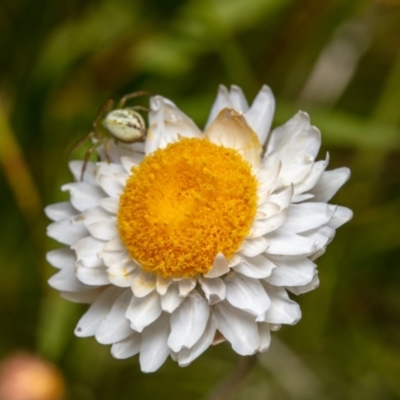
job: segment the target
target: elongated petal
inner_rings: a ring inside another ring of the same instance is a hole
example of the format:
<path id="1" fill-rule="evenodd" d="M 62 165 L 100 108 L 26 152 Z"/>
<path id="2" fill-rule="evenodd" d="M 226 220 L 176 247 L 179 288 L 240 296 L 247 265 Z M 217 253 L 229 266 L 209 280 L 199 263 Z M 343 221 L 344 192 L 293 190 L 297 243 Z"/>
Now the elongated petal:
<path id="1" fill-rule="evenodd" d="M 210 314 L 206 327 L 202 335 L 195 345 L 190 348 L 184 348 L 179 352 L 178 357 L 178 361 L 179 365 L 183 367 L 188 365 L 194 360 L 202 354 L 212 343 L 215 335 L 217 323 L 216 318 L 213 314 Z"/>
<path id="2" fill-rule="evenodd" d="M 181 137 L 202 137 L 202 134 L 193 121 L 177 108 L 174 103 L 160 96 L 151 97 L 151 110 L 149 114 L 149 127 L 145 147 L 145 152 L 147 155 L 160 148 L 165 148 L 168 144 L 176 141 Z"/>
<path id="3" fill-rule="evenodd" d="M 77 261 L 80 261 L 83 266 L 88 267 L 98 267 L 103 265 L 103 261 L 99 258 L 97 254 L 104 248 L 105 242 L 94 238 L 89 236 L 82 239 L 74 243 L 71 247 L 76 253 Z"/>
<path id="4" fill-rule="evenodd" d="M 51 224 L 47 227 L 47 235 L 61 243 L 68 245 L 71 245 L 75 242 L 89 235 L 88 231 L 82 222 L 82 221 L 76 219 L 76 217 L 72 217 L 72 218 L 60 220 Z"/>
<path id="5" fill-rule="evenodd" d="M 228 262 L 226 258 L 222 253 L 218 253 L 216 257 L 215 258 L 212 268 L 205 274 L 203 275 L 207 278 L 215 278 L 223 275 L 229 272 L 229 266 Z"/>
<path id="6" fill-rule="evenodd" d="M 276 255 L 298 255 L 311 253 L 315 248 L 315 241 L 289 232 L 280 230 L 272 232 L 268 236 L 268 242 L 270 245 L 266 251 L 267 254 Z"/>
<path id="7" fill-rule="evenodd" d="M 208 127 L 216 118 L 221 111 L 223 109 L 227 107 L 231 107 L 232 105 L 229 92 L 227 88 L 223 85 L 219 85 L 217 96 L 211 109 L 211 111 L 209 116 L 205 127 L 208 128 Z"/>
<path id="8" fill-rule="evenodd" d="M 183 348 L 191 348 L 201 337 L 205 329 L 208 319 L 210 310 L 206 300 L 200 294 L 190 294 L 185 300 L 171 315 L 171 332 L 168 339 L 168 345 L 173 351 L 178 352 Z"/>
<path id="9" fill-rule="evenodd" d="M 252 355 L 257 351 L 260 344 L 260 340 L 257 325 L 254 316 L 251 315 L 230 305 L 226 300 L 215 305 L 215 313 L 217 320 L 217 328 L 221 333 L 231 344 L 234 351 L 241 355 Z"/>
<path id="10" fill-rule="evenodd" d="M 156 285 L 156 278 L 155 274 L 148 273 L 144 271 L 142 271 L 133 279 L 132 284 L 132 290 L 135 296 L 138 297 L 142 297 L 146 296 L 154 290 Z"/>
<path id="11" fill-rule="evenodd" d="M 172 282 L 174 283 L 170 284 L 165 294 L 161 298 L 161 306 L 163 310 L 163 311 L 170 313 L 174 312 L 177 307 L 184 301 L 184 297 L 180 296 L 179 295 L 179 291 L 178 282 Z"/>
<path id="12" fill-rule="evenodd" d="M 268 294 L 271 300 L 271 305 L 263 317 L 263 321 L 274 324 L 295 324 L 299 321 L 301 317 L 301 313 L 299 305 L 290 299 L 285 289 L 271 286 L 268 286 L 267 289 Z"/>
<path id="13" fill-rule="evenodd" d="M 140 298 L 132 296 L 129 306 L 126 312 L 126 316 L 129 320 L 131 324 L 132 329 L 138 332 L 142 332 L 143 329 L 148 326 L 152 323 L 160 316 L 162 311 L 160 302 L 160 298 L 157 292 L 153 290 L 153 292 L 144 297 Z"/>
<path id="14" fill-rule="evenodd" d="M 90 307 L 87 312 L 83 315 L 79 321 L 75 330 L 75 334 L 81 337 L 85 337 L 94 335 L 97 329 L 102 321 L 108 314 L 116 298 L 122 293 L 121 289 L 110 286 L 110 287 L 104 290 L 104 291 L 96 300 Z"/>
<path id="15" fill-rule="evenodd" d="M 61 189 L 70 193 L 71 199 L 71 203 L 77 210 L 82 211 L 86 210 L 88 208 L 93 207 L 98 205 L 98 201 L 104 196 L 103 190 L 97 186 L 84 182 L 77 182 L 64 185 Z"/>
<path id="16" fill-rule="evenodd" d="M 80 160 L 73 160 L 69 162 L 69 168 L 74 177 L 75 181 L 81 181 L 82 169 L 83 169 L 84 161 Z M 96 183 L 94 176 L 94 172 L 96 167 L 96 163 L 92 162 L 87 162 L 86 165 L 85 172 L 83 176 L 83 182 L 94 184 Z"/>
<path id="17" fill-rule="evenodd" d="M 188 279 L 183 279 L 179 281 L 179 294 L 181 297 L 185 297 L 193 290 L 196 285 L 196 279 L 190 278 L 186 278 Z"/>
<path id="18" fill-rule="evenodd" d="M 350 170 L 347 168 L 340 168 L 333 170 L 329 171 L 325 171 L 318 182 L 310 191 L 314 196 L 315 201 L 319 201 L 324 202 L 329 201 L 336 193 L 345 182 L 349 179 L 350 175 Z"/>
<path id="19" fill-rule="evenodd" d="M 72 217 L 78 213 L 78 211 L 72 206 L 70 202 L 62 202 L 54 204 L 45 207 L 45 213 L 47 217 L 53 221 L 58 221 L 67 218 Z"/>
<path id="20" fill-rule="evenodd" d="M 135 332 L 128 337 L 116 343 L 114 343 L 111 349 L 111 353 L 114 358 L 121 359 L 125 359 L 135 355 L 139 353 L 141 344 L 141 334 Z"/>
<path id="21" fill-rule="evenodd" d="M 97 328 L 95 336 L 98 342 L 104 344 L 109 344 L 117 342 L 126 338 L 132 334 L 129 322 L 125 316 L 125 313 L 133 293 L 129 289 L 125 289 L 118 297 L 115 301 L 110 311 L 107 315 L 101 322 L 98 328 Z"/>
<path id="22" fill-rule="evenodd" d="M 47 253 L 46 256 L 47 261 L 53 266 L 57 268 L 62 269 L 69 266 L 73 264 L 74 261 L 76 261 L 76 255 L 74 251 L 67 247 L 64 247 L 64 248 L 53 250 Z"/>
<path id="23" fill-rule="evenodd" d="M 240 264 L 233 268 L 235 271 L 240 273 L 248 277 L 257 279 L 261 279 L 270 276 L 272 272 L 276 267 L 274 263 L 263 255 L 259 255 L 254 257 L 244 257 Z"/>
<path id="24" fill-rule="evenodd" d="M 318 227 L 327 223 L 332 217 L 336 210 L 336 206 L 331 205 L 324 203 L 307 202 L 302 204 L 295 204 L 290 206 L 288 212 L 285 222 L 282 226 L 283 230 L 295 233 L 300 233 Z"/>
<path id="25" fill-rule="evenodd" d="M 267 85 L 263 85 L 263 86 L 257 95 L 250 108 L 245 114 L 245 117 L 248 123 L 257 134 L 260 142 L 262 145 L 266 142 L 271 125 L 273 117 L 275 110 L 275 100 L 271 90 Z"/>
<path id="26" fill-rule="evenodd" d="M 48 281 L 49 285 L 54 288 L 61 291 L 73 292 L 78 291 L 84 291 L 91 288 L 90 287 L 81 282 L 75 275 L 75 268 L 72 262 L 71 264 L 67 265 L 63 268 L 56 274 L 51 277 Z"/>
<path id="27" fill-rule="evenodd" d="M 168 314 L 163 313 L 153 324 L 145 328 L 143 332 L 139 359 L 142 372 L 154 372 L 163 364 L 168 356 L 170 351 L 167 344 L 168 337 L 170 329 L 169 322 L 170 319 Z"/>
<path id="28" fill-rule="evenodd" d="M 107 276 L 107 272 L 105 267 L 95 267 L 89 268 L 85 267 L 78 262 L 75 263 L 76 271 L 76 275 L 79 280 L 87 285 L 96 286 L 106 285 L 110 283 Z"/>
<path id="29" fill-rule="evenodd" d="M 206 297 L 210 305 L 212 305 L 225 299 L 226 295 L 226 287 L 224 282 L 222 279 L 218 278 L 209 279 L 205 278 L 200 278 L 200 283 Z"/>
<path id="30" fill-rule="evenodd" d="M 240 252 L 242 255 L 250 257 L 254 257 L 266 251 L 269 246 L 269 243 L 263 236 L 251 239 L 246 239 L 243 244 L 241 249 Z"/>
<path id="31" fill-rule="evenodd" d="M 218 145 L 237 150 L 253 167 L 257 167 L 260 162 L 260 158 L 262 147 L 257 136 L 254 131 L 250 128 L 242 114 L 231 108 L 225 108 L 219 113 L 217 117 L 204 133 L 206 138 Z"/>
<path id="32" fill-rule="evenodd" d="M 307 284 L 312 280 L 317 266 L 305 256 L 276 256 L 268 255 L 269 260 L 277 266 L 272 272 L 272 274 L 264 279 L 272 285 L 279 286 L 298 286 Z"/>
<path id="33" fill-rule="evenodd" d="M 234 272 L 225 279 L 226 289 L 226 300 L 235 307 L 245 311 L 257 317 L 263 314 L 267 310 L 270 305 L 270 300 L 259 280 L 250 278 Z"/>

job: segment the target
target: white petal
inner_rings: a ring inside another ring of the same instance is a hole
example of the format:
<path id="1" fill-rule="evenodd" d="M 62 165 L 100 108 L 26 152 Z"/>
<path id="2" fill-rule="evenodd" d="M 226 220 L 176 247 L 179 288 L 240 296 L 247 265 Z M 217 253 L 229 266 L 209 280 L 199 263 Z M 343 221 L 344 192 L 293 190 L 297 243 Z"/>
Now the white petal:
<path id="1" fill-rule="evenodd" d="M 116 298 L 122 293 L 121 289 L 110 286 L 102 293 L 90 307 L 87 312 L 83 315 L 79 321 L 75 330 L 75 334 L 80 337 L 90 336 L 94 335 L 96 331 L 102 320 L 106 317 L 110 310 Z"/>
<path id="2" fill-rule="evenodd" d="M 270 324 L 261 322 L 261 323 L 256 324 L 258 325 L 258 329 L 260 340 L 260 345 L 258 349 L 259 352 L 266 352 L 269 348 L 271 339 L 270 328 Z"/>
<path id="3" fill-rule="evenodd" d="M 235 85 L 231 85 L 229 96 L 230 98 L 231 106 L 237 110 L 241 112 L 245 112 L 247 111 L 249 107 L 245 96 L 241 88 Z M 249 124 L 257 133 L 257 130 L 249 123 Z"/>
<path id="4" fill-rule="evenodd" d="M 302 286 L 292 287 L 287 287 L 286 289 L 290 291 L 296 295 L 304 294 L 305 293 L 315 289 L 319 286 L 319 281 L 318 274 L 316 273 L 313 278 L 311 282 L 307 284 Z"/>
<path id="5" fill-rule="evenodd" d="M 74 261 L 76 261 L 76 256 L 74 251 L 67 247 L 50 251 L 46 254 L 46 258 L 49 263 L 53 266 L 57 268 L 62 269 L 69 266 L 73 264 Z"/>
<path id="6" fill-rule="evenodd" d="M 141 333 L 143 329 L 148 326 L 152 323 L 160 316 L 162 311 L 160 303 L 160 297 L 156 291 L 153 292 L 144 297 L 140 298 L 134 297 L 133 295 L 128 308 L 126 312 L 126 317 L 130 320 L 131 324 L 131 328 Z"/>
<path id="7" fill-rule="evenodd" d="M 98 206 L 87 209 L 78 217 L 84 222 L 85 226 L 87 226 L 93 223 L 107 222 L 111 220 L 115 220 L 115 217 L 103 208 L 99 206 Z"/>
<path id="8" fill-rule="evenodd" d="M 121 157 L 121 163 L 126 171 L 126 172 L 131 173 L 132 168 L 139 166 L 137 165 L 139 164 L 135 163 L 133 159 L 129 157 Z"/>
<path id="9" fill-rule="evenodd" d="M 65 202 L 62 202 L 50 205 L 46 207 L 45 208 L 45 213 L 47 217 L 53 221 L 58 221 L 62 219 L 71 217 L 77 214 L 77 210 L 73 207 L 69 201 Z"/>
<path id="10" fill-rule="evenodd" d="M 132 290 L 133 292 L 136 297 L 143 297 L 147 295 L 152 292 L 155 288 L 156 282 L 156 278 L 155 274 L 148 273 L 144 271 L 140 271 L 140 272 L 132 281 L 132 286 L 131 284 Z"/>
<path id="11" fill-rule="evenodd" d="M 102 189 L 95 185 L 84 182 L 76 182 L 74 183 L 70 183 L 62 186 L 62 191 L 66 191 L 70 193 L 71 201 L 72 205 L 79 211 L 83 211 L 91 207 L 97 206 L 100 199 L 106 196 Z"/>
<path id="12" fill-rule="evenodd" d="M 196 285 L 196 279 L 192 278 L 186 278 L 188 279 L 183 279 L 179 281 L 179 295 L 183 297 L 185 297 L 193 290 Z"/>
<path id="13" fill-rule="evenodd" d="M 268 259 L 262 255 L 259 255 L 251 258 L 245 256 L 240 264 L 233 268 L 235 271 L 240 273 L 248 277 L 253 278 L 259 279 L 269 277 L 276 266 Z"/>
<path id="14" fill-rule="evenodd" d="M 269 244 L 265 238 L 263 237 L 256 237 L 258 238 L 251 239 L 247 239 L 243 242 L 242 247 L 240 250 L 240 253 L 245 256 L 252 257 L 254 257 L 266 251 L 266 250 L 269 246 Z"/>
<path id="15" fill-rule="evenodd" d="M 126 338 L 132 334 L 129 322 L 125 316 L 126 310 L 133 293 L 128 289 L 125 289 L 118 297 L 115 301 L 108 315 L 102 321 L 96 331 L 95 337 L 99 343 L 105 344 L 109 344 L 117 342 Z"/>
<path id="16" fill-rule="evenodd" d="M 105 242 L 94 238 L 89 236 L 82 239 L 74 243 L 71 247 L 76 253 L 77 261 L 81 261 L 81 264 L 86 267 L 98 267 L 104 264 L 102 261 L 97 255 L 103 248 L 105 244 Z"/>
<path id="17" fill-rule="evenodd" d="M 218 91 L 217 96 L 211 109 L 211 111 L 206 124 L 205 128 L 207 128 L 215 119 L 222 109 L 228 107 L 232 106 L 230 96 L 228 90 L 224 85 L 220 85 Z"/>
<path id="18" fill-rule="evenodd" d="M 108 241 L 114 238 L 118 233 L 116 222 L 114 218 L 112 219 L 107 220 L 109 221 L 96 222 L 86 226 L 91 235 L 96 238 L 99 239 L 103 240 Z"/>
<path id="19" fill-rule="evenodd" d="M 214 260 L 214 262 L 212 267 L 205 275 L 204 273 L 204 277 L 209 278 L 215 278 L 223 275 L 229 272 L 229 267 L 228 262 L 226 258 L 222 253 L 218 253 Z"/>
<path id="20" fill-rule="evenodd" d="M 300 111 L 298 113 L 284 124 L 276 128 L 272 131 L 270 139 L 267 150 L 267 155 L 270 155 L 274 153 L 283 152 L 282 150 L 295 138 L 301 134 L 302 132 L 306 132 L 310 126 L 310 119 L 307 113 Z M 300 143 L 298 150 L 302 148 Z"/>
<path id="21" fill-rule="evenodd" d="M 349 209 L 345 207 L 339 206 L 337 206 L 336 210 L 333 216 L 328 223 L 328 224 L 331 228 L 336 229 L 341 226 L 345 223 L 349 221 L 353 216 L 353 212 Z"/>
<path id="22" fill-rule="evenodd" d="M 141 334 L 136 332 L 131 335 L 125 339 L 113 344 L 111 348 L 111 353 L 114 358 L 121 359 L 125 359 L 135 355 L 139 353 L 141 344 Z"/>
<path id="23" fill-rule="evenodd" d="M 206 297 L 210 305 L 213 305 L 219 302 L 224 300 L 226 296 L 226 287 L 222 279 L 218 278 L 209 279 L 202 277 L 199 281 Z"/>
<path id="24" fill-rule="evenodd" d="M 89 235 L 89 233 L 83 223 L 75 217 L 71 218 L 65 219 L 55 222 L 51 224 L 47 227 L 47 236 L 51 237 L 61 243 L 68 245 L 72 244 L 78 240 Z"/>
<path id="25" fill-rule="evenodd" d="M 264 321 L 269 323 L 276 324 L 296 324 L 300 320 L 301 316 L 301 311 L 299 305 L 295 302 L 290 299 L 285 289 L 270 286 L 266 289 L 271 300 L 271 306 L 266 312 L 263 318 Z"/>
<path id="26" fill-rule="evenodd" d="M 225 278 L 226 290 L 226 300 L 235 307 L 245 311 L 257 317 L 263 314 L 267 310 L 270 305 L 270 300 L 259 280 L 250 278 L 234 272 Z"/>
<path id="27" fill-rule="evenodd" d="M 256 134 L 250 127 L 241 113 L 232 108 L 223 108 L 214 121 L 207 129 L 204 133 L 205 137 L 209 139 L 213 143 L 217 145 L 237 150 L 243 157 L 246 160 L 255 168 L 260 164 L 260 159 L 262 147 Z"/>
<path id="28" fill-rule="evenodd" d="M 316 185 L 310 191 L 310 193 L 314 194 L 314 201 L 326 202 L 330 200 L 336 193 L 343 184 L 349 179 L 350 175 L 350 170 L 347 168 L 340 168 L 333 170 L 329 171 L 325 171 L 320 179 Z"/>
<path id="29" fill-rule="evenodd" d="M 178 109 L 171 101 L 160 96 L 155 96 L 150 99 L 151 109 L 148 115 L 149 121 L 149 127 L 145 144 L 145 153 L 149 154 L 160 148 L 164 148 L 170 143 L 176 142 L 181 137 L 202 137 L 202 133 L 191 119 Z"/>
<path id="30" fill-rule="evenodd" d="M 168 345 L 173 351 L 178 352 L 183 348 L 191 348 L 201 337 L 205 329 L 209 316 L 210 310 L 206 300 L 199 294 L 195 293 L 188 296 L 185 300 L 171 315 L 171 332 L 168 339 Z"/>
<path id="31" fill-rule="evenodd" d="M 281 188 L 270 195 L 268 201 L 278 205 L 279 206 L 281 210 L 285 209 L 290 205 L 294 190 L 292 185 L 290 185 Z"/>
<path id="32" fill-rule="evenodd" d="M 320 179 L 329 162 L 329 154 L 327 154 L 326 159 L 327 160 L 315 162 L 312 167 L 308 175 L 301 181 L 295 185 L 295 194 L 303 193 L 313 188 Z"/>
<path id="33" fill-rule="evenodd" d="M 133 279 L 136 277 L 139 272 L 139 270 L 135 264 L 131 262 L 127 262 L 127 263 L 117 268 L 107 268 L 107 277 L 110 283 L 120 287 L 131 287 Z"/>
<path id="34" fill-rule="evenodd" d="M 74 177 L 75 181 L 81 181 L 82 169 L 83 169 L 84 161 L 80 160 L 73 160 L 69 162 L 69 166 L 70 170 Z M 87 162 L 86 165 L 85 172 L 83 176 L 83 181 L 91 184 L 95 184 L 96 182 L 94 178 L 94 172 L 96 165 L 95 163 L 91 162 Z"/>
<path id="35" fill-rule="evenodd" d="M 287 213 L 287 209 L 285 209 L 268 218 L 261 220 L 255 220 L 252 225 L 249 233 L 248 238 L 256 238 L 262 236 L 279 228 L 286 220 Z"/>
<path id="36" fill-rule="evenodd" d="M 72 302 L 79 303 L 81 303 L 92 304 L 104 290 L 104 287 L 99 287 L 95 288 L 92 288 L 87 290 L 75 292 L 64 291 L 60 291 L 60 296 Z"/>
<path id="37" fill-rule="evenodd" d="M 318 227 L 327 223 L 331 218 L 336 210 L 336 206 L 331 205 L 324 203 L 307 202 L 302 204 L 292 204 L 289 208 L 286 220 L 282 226 L 282 230 L 289 231 L 295 233 L 300 233 Z"/>
<path id="38" fill-rule="evenodd" d="M 104 191 L 109 196 L 112 198 L 119 198 L 120 195 L 123 191 L 123 185 L 117 180 L 115 176 L 111 175 L 107 175 L 101 174 L 103 175 L 98 176 L 98 181 L 100 186 Z"/>
<path id="39" fill-rule="evenodd" d="M 87 285 L 93 286 L 97 286 L 106 285 L 110 283 L 108 279 L 106 269 L 105 267 L 93 268 L 87 268 L 83 266 L 79 263 L 75 263 L 76 269 L 76 275 L 79 280 Z"/>
<path id="40" fill-rule="evenodd" d="M 168 356 L 170 351 L 167 344 L 167 339 L 170 331 L 169 320 L 169 314 L 163 313 L 153 324 L 145 328 L 142 335 L 142 340 L 139 359 L 142 372 L 154 372 L 163 364 Z"/>
<path id="41" fill-rule="evenodd" d="M 171 313 L 183 302 L 185 298 L 180 296 L 179 297 L 179 293 L 178 282 L 174 282 L 169 285 L 169 286 L 165 294 L 161 298 L 161 306 L 163 310 L 169 313 Z"/>
<path id="42" fill-rule="evenodd" d="M 126 251 L 125 247 L 120 239 L 119 235 L 111 239 L 105 244 L 104 251 L 108 251 L 108 252 L 125 250 Z"/>
<path id="43" fill-rule="evenodd" d="M 212 343 L 215 335 L 217 322 L 216 317 L 212 314 L 210 314 L 205 330 L 201 337 L 194 346 L 189 349 L 184 348 L 179 352 L 178 357 L 178 362 L 181 367 L 184 367 L 188 365 L 195 359 L 201 355 Z"/>
<path id="44" fill-rule="evenodd" d="M 253 316 L 230 305 L 226 300 L 215 305 L 215 314 L 217 318 L 217 328 L 221 333 L 232 345 L 235 352 L 241 355 L 252 355 L 257 351 L 260 344 L 257 325 Z"/>
<path id="45" fill-rule="evenodd" d="M 298 255 L 311 253 L 315 249 L 314 240 L 310 239 L 288 232 L 280 230 L 268 234 L 268 242 L 270 245 L 266 251 L 267 254 L 276 255 Z"/>
<path id="46" fill-rule="evenodd" d="M 278 267 L 273 270 L 271 275 L 264 280 L 275 286 L 297 286 L 309 283 L 313 278 L 316 268 L 315 264 L 305 256 L 273 256 L 269 255 L 268 258 Z"/>
<path id="47" fill-rule="evenodd" d="M 156 286 L 157 292 L 161 295 L 165 295 L 169 286 L 172 282 L 172 279 L 170 278 L 163 278 L 162 276 L 158 275 L 157 276 Z"/>
<path id="48" fill-rule="evenodd" d="M 257 95 L 250 108 L 245 114 L 246 119 L 251 127 L 257 134 L 259 138 L 260 143 L 265 144 L 271 125 L 275 109 L 275 100 L 271 90 L 267 85 L 263 85 L 263 86 Z"/>
<path id="49" fill-rule="evenodd" d="M 130 262 L 130 258 L 128 253 L 124 250 L 118 251 L 104 251 L 104 247 L 103 246 L 103 251 L 101 251 L 98 255 L 102 260 L 107 267 L 114 268 L 124 268 L 127 262 Z"/>
<path id="50" fill-rule="evenodd" d="M 70 292 L 85 291 L 91 288 L 84 284 L 76 278 L 75 273 L 75 268 L 72 263 L 67 265 L 54 275 L 48 280 L 49 285 L 57 290 Z"/>
<path id="51" fill-rule="evenodd" d="M 101 162 L 97 163 L 94 173 L 95 173 L 96 183 L 99 184 L 99 180 L 103 175 L 110 176 L 114 176 L 114 174 L 118 173 L 125 172 L 123 166 L 119 164 L 120 160 L 121 154 L 118 154 L 117 158 L 119 159 L 112 162 Z M 111 144 L 115 148 L 118 153 L 121 153 L 123 150 L 122 146 L 116 145 L 111 141 L 109 141 L 110 147 L 110 151 L 111 149 Z"/>

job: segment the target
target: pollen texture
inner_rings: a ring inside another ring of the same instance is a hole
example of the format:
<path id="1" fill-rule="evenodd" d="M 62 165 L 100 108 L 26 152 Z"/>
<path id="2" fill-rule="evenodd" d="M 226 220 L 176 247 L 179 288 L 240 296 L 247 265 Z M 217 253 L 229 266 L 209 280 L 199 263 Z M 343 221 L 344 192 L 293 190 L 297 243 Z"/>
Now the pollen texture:
<path id="1" fill-rule="evenodd" d="M 120 199 L 118 215 L 118 225 L 121 238 L 133 259 L 137 260 L 145 271 L 154 272 L 165 277 L 188 277 L 206 273 L 210 270 L 217 254 L 221 252 L 229 259 L 239 248 L 249 231 L 257 209 L 257 181 L 252 172 L 250 164 L 235 150 L 215 145 L 205 139 L 181 139 L 180 141 L 158 150 L 145 158 L 139 166 L 133 168 Z"/>

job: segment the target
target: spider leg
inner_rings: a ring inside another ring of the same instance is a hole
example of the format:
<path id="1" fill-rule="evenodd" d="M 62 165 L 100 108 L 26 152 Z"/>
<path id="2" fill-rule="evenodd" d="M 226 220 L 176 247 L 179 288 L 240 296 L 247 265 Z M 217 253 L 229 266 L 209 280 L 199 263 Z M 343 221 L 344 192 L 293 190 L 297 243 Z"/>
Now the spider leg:
<path id="1" fill-rule="evenodd" d="M 111 161 L 110 156 L 110 140 L 105 140 L 104 147 L 104 153 L 106 160 L 106 161 L 109 165 Z"/>
<path id="2" fill-rule="evenodd" d="M 150 112 L 150 109 L 146 107 L 139 105 L 135 105 L 137 106 L 127 107 L 125 109 L 139 110 L 141 111 Z"/>
<path id="3" fill-rule="evenodd" d="M 86 142 L 94 137 L 95 137 L 96 133 L 93 131 L 91 131 L 91 132 L 81 139 L 79 140 L 75 143 L 73 145 L 69 151 L 68 153 L 68 157 L 69 159 L 73 152 Z"/>
<path id="4" fill-rule="evenodd" d="M 82 167 L 80 180 L 83 181 L 83 179 L 86 169 L 87 165 L 89 161 L 90 157 L 95 149 L 96 149 L 102 144 L 102 140 L 99 140 L 99 141 L 93 144 L 86 152 L 84 158 Z"/>
<path id="5" fill-rule="evenodd" d="M 150 96 L 153 95 L 152 93 L 144 90 L 140 91 L 139 91 L 131 93 L 126 95 L 121 98 L 118 104 L 118 108 L 124 108 L 124 106 L 127 100 L 138 97 L 146 95 Z"/>

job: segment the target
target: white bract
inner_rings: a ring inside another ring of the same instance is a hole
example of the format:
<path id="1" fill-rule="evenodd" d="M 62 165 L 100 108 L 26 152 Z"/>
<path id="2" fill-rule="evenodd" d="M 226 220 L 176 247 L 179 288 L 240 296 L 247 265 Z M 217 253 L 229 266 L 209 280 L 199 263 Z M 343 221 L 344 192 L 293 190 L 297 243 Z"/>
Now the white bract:
<path id="1" fill-rule="evenodd" d="M 48 226 L 48 235 L 66 246 L 48 253 L 48 261 L 59 270 L 48 282 L 70 301 L 92 304 L 77 324 L 75 332 L 78 337 L 95 336 L 100 343 L 112 345 L 111 352 L 115 358 L 126 358 L 138 354 L 142 370 L 147 373 L 157 370 L 169 356 L 183 366 L 188 365 L 211 345 L 226 340 L 239 355 L 249 355 L 269 349 L 270 330 L 277 330 L 281 324 L 296 324 L 301 317 L 300 307 L 289 296 L 288 292 L 298 295 L 315 289 L 319 283 L 315 259 L 323 254 L 337 228 L 353 217 L 349 209 L 327 203 L 351 175 L 347 167 L 326 171 L 328 160 L 315 161 L 321 142 L 319 130 L 312 126 L 306 113 L 300 112 L 282 126 L 270 131 L 274 110 L 274 98 L 268 86 L 263 86 L 250 108 L 239 86 L 232 86 L 230 90 L 221 86 L 203 132 L 168 99 L 156 95 L 150 100 L 149 129 L 145 141 L 122 147 L 110 142 L 107 163 L 101 150 L 99 163 L 88 163 L 83 181 L 79 182 L 83 161 L 72 161 L 70 167 L 76 181 L 63 186 L 62 190 L 69 192 L 71 200 L 46 207 L 46 213 L 54 222 Z M 127 117 L 118 114 L 113 123 Z M 118 139 L 123 140 L 124 134 L 119 131 Z M 262 146 L 266 143 L 266 151 L 262 155 Z"/>

